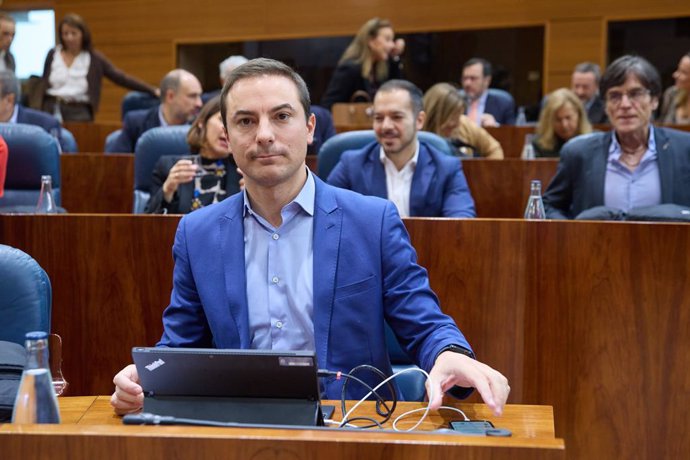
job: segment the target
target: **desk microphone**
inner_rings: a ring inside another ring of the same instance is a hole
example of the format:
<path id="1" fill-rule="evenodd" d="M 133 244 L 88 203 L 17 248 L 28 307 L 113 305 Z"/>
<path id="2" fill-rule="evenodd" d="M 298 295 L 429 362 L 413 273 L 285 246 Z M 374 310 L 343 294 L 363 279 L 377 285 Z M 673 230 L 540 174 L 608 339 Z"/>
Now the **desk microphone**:
<path id="1" fill-rule="evenodd" d="M 247 426 L 242 424 L 227 422 L 221 422 L 209 420 L 201 420 L 197 419 L 181 418 L 170 416 L 162 416 L 150 413 L 141 413 L 139 414 L 128 414 L 123 417 L 123 424 L 130 425 L 177 425 L 200 426 L 233 427 Z"/>

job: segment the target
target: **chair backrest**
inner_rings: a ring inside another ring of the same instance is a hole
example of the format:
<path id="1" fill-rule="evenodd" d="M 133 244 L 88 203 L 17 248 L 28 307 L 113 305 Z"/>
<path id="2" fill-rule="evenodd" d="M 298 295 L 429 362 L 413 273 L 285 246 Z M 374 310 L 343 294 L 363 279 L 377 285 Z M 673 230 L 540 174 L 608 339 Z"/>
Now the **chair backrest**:
<path id="1" fill-rule="evenodd" d="M 421 372 L 406 372 L 395 379 L 395 383 L 406 401 L 423 401 L 426 394 L 425 384 L 426 378 Z M 392 330 L 386 322 L 385 327 L 385 334 L 386 344 L 393 371 L 395 373 L 408 369 L 417 367 L 402 348 Z"/>
<path id="2" fill-rule="evenodd" d="M 70 131 L 63 127 L 60 128 L 61 132 L 60 134 L 61 140 L 61 148 L 63 153 L 78 153 L 79 151 L 78 146 L 76 140 L 74 136 Z"/>
<path id="3" fill-rule="evenodd" d="M 108 134 L 105 140 L 104 151 L 106 153 L 115 153 L 115 148 L 114 150 L 115 143 L 122 131 L 122 128 L 112 132 Z"/>
<path id="4" fill-rule="evenodd" d="M 189 129 L 189 125 L 158 127 L 146 131 L 138 140 L 135 147 L 134 170 L 135 175 L 134 182 L 134 200 L 133 213 L 143 213 L 149 198 L 153 170 L 158 159 L 164 155 L 176 155 L 181 156 L 190 155 L 190 150 L 186 140 L 186 136 Z"/>
<path id="5" fill-rule="evenodd" d="M 0 340 L 24 344 L 24 335 L 30 331 L 41 331 L 50 332 L 52 293 L 50 281 L 46 273 L 34 259 L 19 249 L 0 244 L 0 300 Z"/>
<path id="6" fill-rule="evenodd" d="M 318 175 L 322 180 L 326 180 L 331 171 L 338 162 L 343 152 L 347 150 L 358 149 L 377 139 L 373 130 L 361 130 L 359 131 L 351 131 L 338 134 L 329 139 L 322 145 L 318 155 Z M 417 132 L 419 140 L 428 144 L 445 154 L 452 155 L 452 152 L 447 141 L 441 137 L 433 133 L 425 131 Z"/>
<path id="7" fill-rule="evenodd" d="M 147 109 L 160 104 L 160 100 L 151 94 L 143 92 L 129 91 L 123 98 L 121 106 L 121 119 L 124 119 L 127 112 L 134 110 Z"/>
<path id="8" fill-rule="evenodd" d="M 4 197 L 0 198 L 0 207 L 25 206 L 36 206 L 40 192 L 42 175 L 48 175 L 52 176 L 53 191 L 56 204 L 59 206 L 61 202 L 60 156 L 58 143 L 56 139 L 40 127 L 32 125 L 0 123 L 0 134 L 7 144 L 9 153 L 7 163 Z"/>

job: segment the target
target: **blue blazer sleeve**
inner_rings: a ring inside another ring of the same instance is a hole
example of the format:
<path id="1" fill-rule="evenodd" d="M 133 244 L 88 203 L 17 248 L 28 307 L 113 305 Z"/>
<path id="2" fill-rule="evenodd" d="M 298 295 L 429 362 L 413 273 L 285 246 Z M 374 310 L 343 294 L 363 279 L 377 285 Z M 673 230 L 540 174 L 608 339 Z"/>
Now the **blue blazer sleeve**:
<path id="1" fill-rule="evenodd" d="M 574 162 L 573 153 L 567 144 L 561 151 L 560 156 L 560 160 L 555 175 L 551 181 L 543 197 L 544 206 L 547 219 L 572 219 L 571 210 L 573 199 L 573 182 L 576 168 Z"/>
<path id="2" fill-rule="evenodd" d="M 350 156 L 349 151 L 347 151 L 342 154 L 340 159 L 327 178 L 327 183 L 336 187 L 352 190 L 352 181 L 349 172 L 348 164 Z"/>

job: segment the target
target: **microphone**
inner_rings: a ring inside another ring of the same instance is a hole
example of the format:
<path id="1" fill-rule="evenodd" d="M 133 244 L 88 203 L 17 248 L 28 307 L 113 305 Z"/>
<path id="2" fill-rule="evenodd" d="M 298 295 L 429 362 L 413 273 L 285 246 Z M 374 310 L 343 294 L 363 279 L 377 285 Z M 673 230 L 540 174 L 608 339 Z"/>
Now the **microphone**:
<path id="1" fill-rule="evenodd" d="M 170 416 L 161 416 L 149 413 L 141 413 L 139 414 L 128 414 L 123 417 L 123 424 L 128 425 L 172 425 L 177 424 L 174 417 Z"/>

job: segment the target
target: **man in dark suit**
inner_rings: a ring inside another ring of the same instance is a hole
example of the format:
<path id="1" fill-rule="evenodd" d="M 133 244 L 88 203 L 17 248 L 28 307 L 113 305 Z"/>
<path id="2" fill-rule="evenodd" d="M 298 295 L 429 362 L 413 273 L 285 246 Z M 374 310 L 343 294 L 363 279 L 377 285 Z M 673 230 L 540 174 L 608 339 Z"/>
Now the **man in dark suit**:
<path id="1" fill-rule="evenodd" d="M 40 127 L 50 134 L 56 137 L 63 151 L 66 149 L 61 134 L 61 127 L 58 121 L 53 117 L 44 112 L 35 110 L 21 106 L 18 102 L 20 98 L 20 85 L 14 73 L 8 70 L 0 71 L 0 122 L 5 123 L 18 123 L 35 125 Z"/>
<path id="2" fill-rule="evenodd" d="M 595 124 L 600 124 L 607 123 L 608 121 L 603 100 L 599 97 L 600 66 L 591 62 L 583 62 L 576 66 L 572 75 L 571 84 L 572 91 L 576 94 L 583 104 L 587 113 L 590 123 Z"/>
<path id="3" fill-rule="evenodd" d="M 16 21 L 11 15 L 4 13 L 0 13 L 0 70 L 9 70 L 14 72 L 16 68 L 16 65 L 14 57 L 10 50 L 15 35 Z"/>
<path id="4" fill-rule="evenodd" d="M 444 391 L 475 387 L 495 414 L 500 415 L 511 388 L 503 375 L 474 359 L 469 345 L 451 318 L 442 313 L 424 270 L 418 263 L 405 228 L 392 203 L 329 186 L 313 175 L 305 165 L 306 148 L 313 135 L 315 118 L 310 112 L 309 94 L 302 77 L 284 64 L 268 59 L 255 59 L 237 68 L 224 87 L 221 113 L 233 155 L 245 178 L 245 191 L 185 216 L 179 224 L 173 248 L 175 263 L 170 304 L 163 314 L 164 331 L 158 346 L 273 349 L 278 350 L 314 350 L 320 369 L 350 369 L 359 364 L 375 365 L 390 375 L 391 367 L 385 340 L 385 321 L 391 327 L 407 352 L 430 376 L 427 385 L 431 409 L 440 407 Z M 129 365 L 114 377 L 116 388 L 110 402 L 119 414 L 140 410 L 144 399 L 136 367 Z M 342 379 L 323 379 L 323 396 L 330 399 L 341 397 Z M 352 386 L 346 396 L 353 397 L 366 392 Z M 369 384 L 373 383 L 371 376 L 362 377 Z"/>
<path id="5" fill-rule="evenodd" d="M 381 86 L 374 99 L 374 130 L 378 140 L 361 149 L 344 152 L 339 161 L 329 176 L 327 182 L 332 185 L 365 194 L 389 199 L 394 203 L 402 217 L 476 217 L 473 200 L 458 158 L 449 156 L 418 140 L 417 132 L 423 125 L 425 117 L 423 110 L 423 94 L 414 84 L 403 80 L 390 80 Z"/>
<path id="6" fill-rule="evenodd" d="M 181 125 L 190 123 L 199 111 L 202 105 L 201 97 L 202 89 L 200 82 L 194 75 L 184 69 L 175 69 L 167 74 L 160 83 L 161 104 L 150 109 L 136 110 L 129 112 L 124 118 L 122 131 L 113 145 L 109 150 L 113 152 L 122 152 L 127 153 L 134 152 L 137 140 L 146 131 L 154 127 L 165 126 Z"/>
<path id="7" fill-rule="evenodd" d="M 497 89 L 489 89 L 492 76 L 492 66 L 487 60 L 480 58 L 472 58 L 463 65 L 462 76 L 462 85 L 466 98 L 468 99 L 466 113 L 474 122 L 483 127 L 493 127 L 506 124 L 510 125 L 515 123 L 515 103 L 513 98 L 508 92 Z"/>

